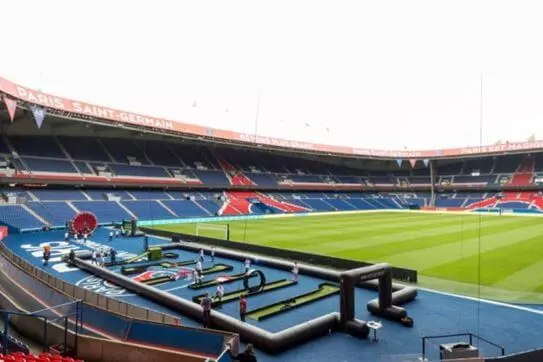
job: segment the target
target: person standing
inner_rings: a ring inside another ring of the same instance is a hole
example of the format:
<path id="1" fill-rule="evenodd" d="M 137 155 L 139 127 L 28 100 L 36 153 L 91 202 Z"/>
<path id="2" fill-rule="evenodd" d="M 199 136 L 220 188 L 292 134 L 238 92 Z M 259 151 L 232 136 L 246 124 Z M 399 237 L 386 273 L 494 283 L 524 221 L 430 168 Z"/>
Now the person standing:
<path id="1" fill-rule="evenodd" d="M 76 255 L 74 249 L 71 249 L 69 253 L 69 259 L 70 265 L 74 265 L 74 263 Z"/>
<path id="2" fill-rule="evenodd" d="M 105 264 L 105 251 L 101 250 L 100 250 L 98 254 L 99 265 L 103 267 Z"/>
<path id="3" fill-rule="evenodd" d="M 45 245 L 43 248 L 43 259 L 44 263 L 43 264 L 44 266 L 48 266 L 49 261 L 51 253 L 51 248 L 49 245 Z"/>
<path id="4" fill-rule="evenodd" d="M 198 285 L 201 281 L 202 277 L 202 263 L 199 259 L 197 263 L 196 262 L 196 266 L 197 280 Z"/>
<path id="5" fill-rule="evenodd" d="M 245 295 L 241 295 L 240 297 L 239 308 L 240 320 L 244 322 L 245 322 L 245 317 L 247 309 L 247 300 Z"/>
<path id="6" fill-rule="evenodd" d="M 252 344 L 248 344 L 244 352 L 239 354 L 236 356 L 232 356 L 234 360 L 236 360 L 240 362 L 257 362 L 257 359 L 255 354 L 254 353 Z"/>
<path id="7" fill-rule="evenodd" d="M 110 261 L 112 266 L 116 265 L 116 259 L 117 253 L 115 249 L 113 248 L 111 248 L 110 251 Z"/>
<path id="8" fill-rule="evenodd" d="M 297 261 L 294 261 L 294 265 L 292 269 L 292 277 L 293 281 L 294 281 L 298 282 L 299 274 L 299 269 Z"/>
<path id="9" fill-rule="evenodd" d="M 222 298 L 224 295 L 224 286 L 219 281 L 219 284 L 217 286 L 216 297 L 218 301 L 218 307 L 221 308 L 222 304 Z"/>
<path id="10" fill-rule="evenodd" d="M 113 231 L 110 231 L 109 234 L 109 242 L 111 243 L 113 239 L 114 234 Z"/>
<path id="11" fill-rule="evenodd" d="M 245 268 L 245 273 L 247 273 L 250 269 L 251 265 L 251 261 L 248 257 L 246 260 L 245 258 L 245 264 L 244 262 Z"/>
<path id="12" fill-rule="evenodd" d="M 93 264 L 97 264 L 97 252 L 94 250 L 93 250 L 91 258 L 91 263 Z"/>
<path id="13" fill-rule="evenodd" d="M 202 298 L 201 304 L 203 311 L 203 328 L 208 328 L 210 323 L 210 314 L 212 303 L 212 301 L 210 297 L 209 298 L 209 293 L 206 293 L 203 299 Z"/>
<path id="14" fill-rule="evenodd" d="M 69 239 L 69 233 L 67 230 L 64 235 L 64 241 L 68 241 Z"/>
<path id="15" fill-rule="evenodd" d="M 211 249 L 211 262 L 214 263 L 215 259 L 215 249 L 214 245 Z"/>
<path id="16" fill-rule="evenodd" d="M 88 238 L 88 237 L 87 233 L 84 233 L 83 236 L 83 242 L 86 243 Z"/>
<path id="17" fill-rule="evenodd" d="M 204 250 L 202 249 L 200 249 L 199 258 L 199 260 L 202 264 L 204 261 Z"/>

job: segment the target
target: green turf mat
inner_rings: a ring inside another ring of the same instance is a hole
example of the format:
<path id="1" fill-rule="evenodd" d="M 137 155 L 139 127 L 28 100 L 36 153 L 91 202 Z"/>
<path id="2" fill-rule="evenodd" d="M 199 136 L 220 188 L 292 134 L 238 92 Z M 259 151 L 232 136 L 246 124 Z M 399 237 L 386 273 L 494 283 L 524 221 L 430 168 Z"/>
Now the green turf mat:
<path id="1" fill-rule="evenodd" d="M 212 306 L 214 307 L 236 300 L 238 300 L 241 295 L 245 295 L 250 296 L 262 294 L 287 287 L 298 284 L 296 283 L 298 282 L 285 279 L 280 280 L 276 281 L 265 284 L 262 290 L 249 293 L 246 288 L 236 290 L 228 293 L 224 294 L 220 302 L 216 296 L 212 296 Z M 204 294 L 193 297 L 193 301 L 199 304 L 204 296 Z"/>
<path id="2" fill-rule="evenodd" d="M 317 290 L 275 303 L 247 312 L 246 317 L 255 320 L 260 321 L 282 313 L 286 311 L 301 307 L 302 306 L 326 298 L 335 294 L 339 294 L 340 290 L 338 285 L 327 283 L 322 283 Z"/>

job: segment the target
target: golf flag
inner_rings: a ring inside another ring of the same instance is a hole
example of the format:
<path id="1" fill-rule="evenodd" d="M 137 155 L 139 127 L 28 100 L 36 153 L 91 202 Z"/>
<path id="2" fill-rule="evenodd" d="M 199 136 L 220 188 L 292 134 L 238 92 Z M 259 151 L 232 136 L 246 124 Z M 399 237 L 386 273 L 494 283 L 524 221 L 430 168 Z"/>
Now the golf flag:
<path id="1" fill-rule="evenodd" d="M 415 159 L 410 159 L 409 162 L 412 168 L 414 168 L 416 164 L 417 160 Z"/>
<path id="2" fill-rule="evenodd" d="M 423 159 L 423 163 L 425 167 L 428 167 L 429 161 L 428 159 Z"/>
<path id="3" fill-rule="evenodd" d="M 398 167 L 399 167 L 401 168 L 403 161 L 402 159 L 396 159 L 396 160 Z"/>
<path id="4" fill-rule="evenodd" d="M 45 117 L 45 109 L 38 106 L 30 106 L 30 108 L 32 112 L 36 123 L 39 129 L 40 128 L 41 128 L 43 121 Z"/>
<path id="5" fill-rule="evenodd" d="M 3 98 L 4 102 L 6 105 L 7 109 L 11 122 L 15 121 L 14 120 L 16 110 L 17 106 L 17 101 L 4 96 Z"/>

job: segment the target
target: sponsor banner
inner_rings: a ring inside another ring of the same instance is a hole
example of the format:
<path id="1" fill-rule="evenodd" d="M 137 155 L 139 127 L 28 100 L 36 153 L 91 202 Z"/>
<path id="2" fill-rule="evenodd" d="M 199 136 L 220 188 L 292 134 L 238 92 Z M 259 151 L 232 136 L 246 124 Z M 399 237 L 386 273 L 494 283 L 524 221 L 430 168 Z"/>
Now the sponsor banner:
<path id="1" fill-rule="evenodd" d="M 317 144 L 307 142 L 268 137 L 211 128 L 183 122 L 147 116 L 92 104 L 55 96 L 15 84 L 0 77 L 0 91 L 20 100 L 52 109 L 78 114 L 84 116 L 90 116 L 122 124 L 141 126 L 166 131 L 171 131 L 198 136 L 205 136 L 249 143 L 330 153 L 352 155 L 363 157 L 374 157 L 394 159 L 424 159 L 442 157 L 451 157 L 480 154 L 502 153 L 513 151 L 525 151 L 539 149 L 543 149 L 543 140 L 474 147 L 454 148 L 439 150 L 393 151 L 357 148 L 333 145 Z"/>

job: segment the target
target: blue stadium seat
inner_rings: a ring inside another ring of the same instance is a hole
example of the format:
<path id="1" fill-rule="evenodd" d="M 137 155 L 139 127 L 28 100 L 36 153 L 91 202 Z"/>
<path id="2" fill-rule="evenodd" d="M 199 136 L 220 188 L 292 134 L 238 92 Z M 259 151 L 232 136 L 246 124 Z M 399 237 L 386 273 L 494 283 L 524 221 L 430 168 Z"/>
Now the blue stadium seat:
<path id="1" fill-rule="evenodd" d="M 70 207 L 66 202 L 28 202 L 27 205 L 28 207 L 51 225 L 54 226 L 64 226 L 67 221 L 72 219 L 76 214 L 75 210 Z"/>
<path id="2" fill-rule="evenodd" d="M 32 156 L 49 157 L 62 159 L 66 158 L 55 139 L 53 137 L 33 136 L 13 136 L 8 139 L 19 155 L 24 156 Z"/>
<path id="3" fill-rule="evenodd" d="M 165 168 L 161 167 L 149 166 L 134 166 L 118 164 L 109 164 L 109 168 L 113 171 L 115 175 L 120 176 L 129 176 L 152 177 L 168 178 L 172 177 L 168 173 Z"/>
<path id="4" fill-rule="evenodd" d="M 177 218 L 177 216 L 172 214 L 165 208 L 161 204 L 156 201 L 122 201 L 122 204 L 134 214 L 138 219 L 143 220 L 149 220 L 166 219 Z"/>
<path id="5" fill-rule="evenodd" d="M 257 185 L 262 187 L 266 187 L 270 186 L 273 187 L 278 185 L 277 179 L 275 175 L 271 174 L 266 174 L 252 173 L 246 172 L 245 175 L 246 176 Z"/>
<path id="6" fill-rule="evenodd" d="M 85 196 L 81 191 L 75 190 L 66 190 L 44 189 L 30 189 L 29 191 L 34 195 L 41 201 L 59 201 L 82 200 L 88 200 Z"/>
<path id="7" fill-rule="evenodd" d="M 46 172 L 69 173 L 76 173 L 77 175 L 77 170 L 73 166 L 71 162 L 65 160 L 51 159 L 33 158 L 29 157 L 21 158 L 30 171 L 39 172 Z"/>
<path id="8" fill-rule="evenodd" d="M 210 213 L 207 212 L 200 207 L 194 202 L 189 200 L 166 200 L 162 202 L 178 216 L 182 218 L 195 217 L 203 217 L 210 216 Z"/>
<path id="9" fill-rule="evenodd" d="M 124 219 L 132 219 L 131 215 L 115 202 L 111 201 L 77 201 L 72 204 L 80 211 L 86 211 L 94 213 L 98 219 L 100 224 L 108 224 L 121 221 Z"/>
<path id="10" fill-rule="evenodd" d="M 226 186 L 230 185 L 229 181 L 223 171 L 211 170 L 194 170 L 195 175 L 201 180 L 203 184 L 210 186 Z"/>
<path id="11" fill-rule="evenodd" d="M 96 161 L 111 162 L 111 160 L 108 156 L 105 151 L 96 138 L 90 137 L 57 137 L 60 143 L 73 159 L 89 161 Z"/>
<path id="12" fill-rule="evenodd" d="M 0 223 L 18 229 L 25 229 L 40 228 L 44 226 L 44 224 L 25 209 L 20 205 L 0 205 Z"/>

